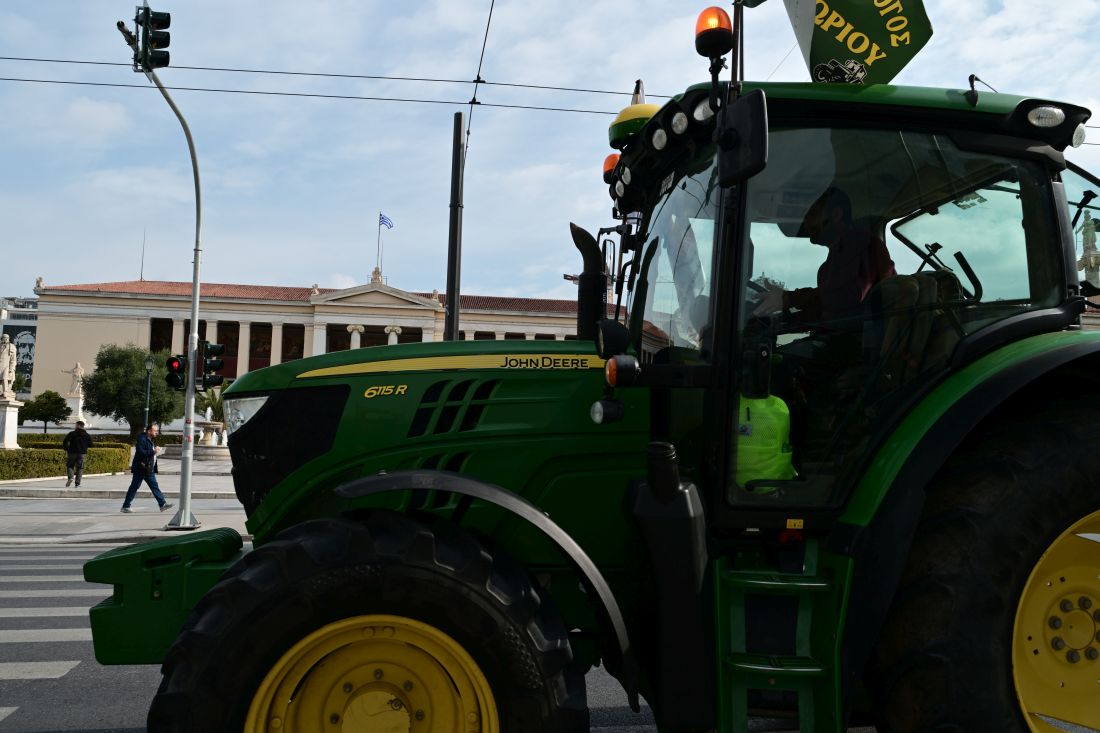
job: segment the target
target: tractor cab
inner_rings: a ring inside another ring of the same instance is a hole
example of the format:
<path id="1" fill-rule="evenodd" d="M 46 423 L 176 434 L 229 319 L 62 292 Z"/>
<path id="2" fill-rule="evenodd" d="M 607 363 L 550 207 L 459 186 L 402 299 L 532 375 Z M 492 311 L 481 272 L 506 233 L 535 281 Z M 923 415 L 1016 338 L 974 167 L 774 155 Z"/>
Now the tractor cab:
<path id="1" fill-rule="evenodd" d="M 625 319 L 642 383 L 670 387 L 657 401 L 667 422 L 653 434 L 678 444 L 682 460 L 705 486 L 722 486 L 726 506 L 736 508 L 829 511 L 843 504 L 876 443 L 928 389 L 957 367 L 1008 341 L 1076 323 L 1081 309 L 1065 188 L 1082 191 L 1093 184 L 1067 168 L 1061 150 L 1082 140 L 1087 111 L 1074 106 L 985 93 L 972 104 L 963 94 L 903 87 L 823 88 L 806 83 L 745 86 L 741 97 L 713 115 L 710 85 L 699 85 L 659 110 L 625 142 L 609 181 L 617 215 L 635 226 L 623 244 L 630 258 L 618 277 L 625 292 Z M 723 156 L 746 144 L 766 145 L 767 163 L 754 175 L 723 186 Z M 737 143 L 723 143 L 736 105 L 761 104 L 767 99 L 767 139 L 736 134 Z M 704 394 L 726 395 L 721 406 Z"/>

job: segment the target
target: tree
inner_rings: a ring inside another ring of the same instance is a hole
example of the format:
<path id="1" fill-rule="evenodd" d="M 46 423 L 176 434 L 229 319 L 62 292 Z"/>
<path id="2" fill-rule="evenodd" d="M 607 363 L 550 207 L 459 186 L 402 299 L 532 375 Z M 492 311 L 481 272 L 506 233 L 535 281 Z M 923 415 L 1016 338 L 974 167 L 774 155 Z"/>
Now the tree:
<path id="1" fill-rule="evenodd" d="M 57 425 L 71 416 L 72 409 L 60 394 L 51 390 L 46 390 L 33 399 L 25 403 L 19 413 L 20 421 L 42 422 L 44 434 L 48 432 L 48 423 L 52 422 Z"/>
<path id="2" fill-rule="evenodd" d="M 206 408 L 210 408 L 211 414 L 211 420 L 218 422 L 224 422 L 224 408 L 221 393 L 221 388 L 211 388 L 205 392 L 199 393 L 196 400 L 196 413 L 205 413 Z"/>
<path id="3" fill-rule="evenodd" d="M 165 383 L 167 351 L 154 354 L 134 345 L 109 345 L 101 346 L 95 360 L 95 371 L 82 379 L 85 409 L 92 413 L 128 423 L 131 439 L 142 433 L 147 372 L 145 366 L 146 358 L 152 355 L 154 366 L 150 382 L 149 423 L 168 422 L 183 415 L 183 394 L 169 388 Z"/>

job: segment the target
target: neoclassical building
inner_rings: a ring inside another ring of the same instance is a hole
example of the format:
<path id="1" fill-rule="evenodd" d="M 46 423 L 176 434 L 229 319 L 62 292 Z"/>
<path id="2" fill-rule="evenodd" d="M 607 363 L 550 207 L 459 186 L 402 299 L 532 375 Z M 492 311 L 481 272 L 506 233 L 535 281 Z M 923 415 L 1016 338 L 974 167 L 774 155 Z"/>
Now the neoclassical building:
<path id="1" fill-rule="evenodd" d="M 376 271 L 371 283 L 346 289 L 203 283 L 201 287 L 199 337 L 226 346 L 224 376 L 231 378 L 262 367 L 312 355 L 373 345 L 443 340 L 446 299 L 444 294 L 403 291 L 384 283 Z M 64 394 L 70 390 L 74 365 L 79 362 L 89 373 L 94 367 L 95 355 L 103 344 L 134 344 L 155 351 L 183 353 L 190 328 L 191 282 L 137 281 L 59 285 L 37 284 L 37 348 L 33 371 L 33 394 L 49 389 Z M 576 301 L 472 295 L 460 295 L 460 337 L 464 339 L 575 339 Z"/>

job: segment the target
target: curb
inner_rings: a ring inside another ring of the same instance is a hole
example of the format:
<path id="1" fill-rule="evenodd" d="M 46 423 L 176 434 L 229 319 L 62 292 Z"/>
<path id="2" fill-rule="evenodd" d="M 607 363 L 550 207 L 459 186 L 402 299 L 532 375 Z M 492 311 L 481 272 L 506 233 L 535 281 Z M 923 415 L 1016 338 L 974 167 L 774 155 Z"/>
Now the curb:
<path id="1" fill-rule="evenodd" d="M 39 536 L 0 536 L 0 544 L 8 545 L 73 544 L 138 544 L 157 539 L 161 539 L 173 535 L 185 535 L 188 531 L 160 529 L 110 533 L 103 533 L 95 535 L 71 535 L 46 538 Z M 252 535 L 241 532 L 242 540 L 246 543 L 252 542 Z M 202 525 L 195 530 L 202 531 Z"/>
<path id="2" fill-rule="evenodd" d="M 67 475 L 60 475 L 58 476 L 51 476 L 16 479 L 0 480 L 0 486 L 16 484 L 21 484 L 33 482 L 40 482 L 56 480 L 63 480 L 67 479 Z M 102 473 L 92 474 L 90 473 L 82 474 L 82 478 L 105 477 L 126 475 L 130 472 L 119 472 L 117 473 Z"/>
<path id="3" fill-rule="evenodd" d="M 37 488 L 22 486 L 12 486 L 8 487 L 0 486 L 0 498 L 69 498 L 120 499 L 126 496 L 126 488 L 117 489 L 100 490 L 53 488 Z M 236 492 L 230 491 L 191 491 L 191 499 L 237 499 Z M 170 498 L 179 498 L 180 494 L 178 490 L 162 490 L 164 496 Z"/>

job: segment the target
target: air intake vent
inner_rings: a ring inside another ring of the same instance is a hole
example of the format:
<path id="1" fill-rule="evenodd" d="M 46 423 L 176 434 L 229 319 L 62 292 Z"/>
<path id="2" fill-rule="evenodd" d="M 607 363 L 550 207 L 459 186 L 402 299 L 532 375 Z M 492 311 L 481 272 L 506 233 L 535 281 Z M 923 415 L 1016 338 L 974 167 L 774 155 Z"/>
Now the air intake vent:
<path id="1" fill-rule="evenodd" d="M 495 379 L 482 381 L 469 379 L 455 382 L 448 380 L 435 383 L 426 390 L 407 432 L 407 437 L 418 437 L 430 433 L 438 435 L 455 431 L 464 432 L 476 429 L 499 381 Z"/>

